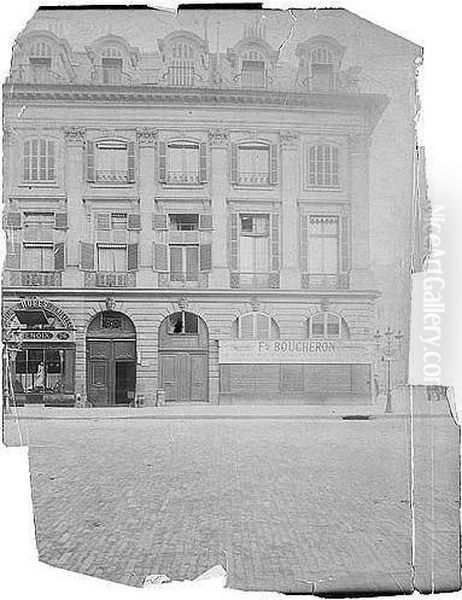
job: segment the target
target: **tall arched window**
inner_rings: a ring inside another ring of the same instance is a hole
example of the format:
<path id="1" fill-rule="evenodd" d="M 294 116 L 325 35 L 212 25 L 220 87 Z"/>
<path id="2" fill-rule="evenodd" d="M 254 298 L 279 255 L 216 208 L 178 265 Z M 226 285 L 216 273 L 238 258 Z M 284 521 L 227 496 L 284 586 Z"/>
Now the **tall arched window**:
<path id="1" fill-rule="evenodd" d="M 43 138 L 32 138 L 24 141 L 23 152 L 23 181 L 27 183 L 48 183 L 56 181 L 56 142 Z"/>
<path id="2" fill-rule="evenodd" d="M 340 188 L 340 156 L 339 149 L 336 145 L 329 143 L 321 143 L 310 145 L 307 150 L 307 184 L 309 187 Z"/>
<path id="3" fill-rule="evenodd" d="M 257 312 L 252 312 L 238 317 L 234 322 L 232 328 L 232 333 L 233 337 L 241 339 L 274 339 L 279 338 L 279 328 L 274 319 L 265 313 Z"/>
<path id="4" fill-rule="evenodd" d="M 317 313 L 308 318 L 307 323 L 307 334 L 309 338 L 338 338 L 349 339 L 349 330 L 346 321 L 339 315 L 326 311 Z"/>

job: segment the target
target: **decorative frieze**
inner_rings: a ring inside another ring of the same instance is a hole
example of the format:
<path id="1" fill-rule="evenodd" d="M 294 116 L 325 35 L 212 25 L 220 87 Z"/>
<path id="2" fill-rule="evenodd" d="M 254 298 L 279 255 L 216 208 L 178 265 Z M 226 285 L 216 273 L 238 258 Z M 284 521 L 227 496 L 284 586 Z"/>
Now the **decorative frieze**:
<path id="1" fill-rule="evenodd" d="M 208 136 L 209 141 L 212 147 L 226 147 L 228 143 L 229 134 L 226 130 L 218 129 L 210 130 Z"/>
<path id="2" fill-rule="evenodd" d="M 64 128 L 64 135 L 65 141 L 69 144 L 77 144 L 79 145 L 84 143 L 86 139 L 86 130 L 84 127 L 74 126 Z"/>
<path id="3" fill-rule="evenodd" d="M 283 149 L 298 149 L 299 137 L 300 137 L 298 132 L 290 130 L 285 131 L 280 131 L 280 137 L 281 145 Z"/>
<path id="4" fill-rule="evenodd" d="M 156 143 L 158 132 L 156 129 L 146 128 L 140 128 L 136 130 L 136 134 L 138 142 L 141 147 L 154 147 Z"/>

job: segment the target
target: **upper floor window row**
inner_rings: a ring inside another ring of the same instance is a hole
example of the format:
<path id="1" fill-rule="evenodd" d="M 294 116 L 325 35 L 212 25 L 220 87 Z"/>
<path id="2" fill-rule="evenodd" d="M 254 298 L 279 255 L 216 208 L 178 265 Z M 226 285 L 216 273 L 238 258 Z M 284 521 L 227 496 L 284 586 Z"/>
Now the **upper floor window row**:
<path id="1" fill-rule="evenodd" d="M 158 146 L 158 178 L 161 183 L 176 185 L 202 184 L 207 182 L 209 165 L 207 143 L 186 140 L 177 140 L 169 142 L 159 141 Z M 136 178 L 135 145 L 133 141 L 114 140 L 86 141 L 86 177 L 89 182 L 100 184 L 127 184 L 134 183 Z M 232 144 L 230 154 L 230 180 L 233 185 L 249 187 L 277 185 L 279 178 L 279 148 L 277 144 L 256 141 Z M 341 185 L 341 154 L 339 146 L 331 143 L 317 143 L 306 146 L 304 176 L 306 188 L 315 188 L 339 189 Z M 57 183 L 57 142 L 44 138 L 32 138 L 23 142 L 23 183 Z"/>

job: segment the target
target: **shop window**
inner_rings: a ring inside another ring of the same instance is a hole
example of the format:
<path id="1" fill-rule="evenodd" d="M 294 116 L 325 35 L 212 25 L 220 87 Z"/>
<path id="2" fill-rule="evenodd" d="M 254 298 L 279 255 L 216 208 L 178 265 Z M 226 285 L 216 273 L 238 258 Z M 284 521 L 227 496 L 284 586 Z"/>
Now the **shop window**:
<path id="1" fill-rule="evenodd" d="M 338 315 L 328 312 L 320 312 L 310 317 L 307 322 L 308 330 L 308 337 L 313 338 L 349 338 L 349 330 L 345 320 Z"/>
<path id="2" fill-rule="evenodd" d="M 268 314 L 257 312 L 252 312 L 237 318 L 233 324 L 232 331 L 233 337 L 244 339 L 271 339 L 279 337 L 279 328 L 275 321 Z"/>
<path id="3" fill-rule="evenodd" d="M 309 147 L 307 151 L 307 184 L 309 187 L 332 188 L 340 188 L 340 182 L 339 151 L 338 147 L 332 144 L 316 144 Z"/>
<path id="4" fill-rule="evenodd" d="M 172 314 L 168 318 L 168 333 L 173 335 L 192 334 L 198 334 L 198 316 L 192 313 L 183 311 Z"/>
<path id="5" fill-rule="evenodd" d="M 13 388 L 16 393 L 28 393 L 30 392 L 51 394 L 64 392 L 66 365 L 66 357 L 67 351 L 60 349 L 49 349 L 40 348 L 36 349 L 25 349 L 17 353 L 14 368 L 14 373 Z"/>
<path id="6" fill-rule="evenodd" d="M 199 214 L 169 214 L 170 226 L 170 230 L 175 231 L 193 231 L 199 229 Z"/>
<path id="7" fill-rule="evenodd" d="M 42 138 L 35 138 L 24 141 L 23 150 L 23 181 L 26 183 L 52 183 L 56 181 L 56 142 Z"/>

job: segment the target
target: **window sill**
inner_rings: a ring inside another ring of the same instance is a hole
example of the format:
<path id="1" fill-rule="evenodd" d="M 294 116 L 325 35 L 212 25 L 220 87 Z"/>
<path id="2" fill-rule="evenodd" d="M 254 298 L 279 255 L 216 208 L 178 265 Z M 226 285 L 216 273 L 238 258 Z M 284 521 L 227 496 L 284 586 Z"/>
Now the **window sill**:
<path id="1" fill-rule="evenodd" d="M 341 192 L 343 191 L 341 187 L 337 186 L 305 186 L 305 191 L 312 192 Z"/>
<path id="2" fill-rule="evenodd" d="M 182 189 L 201 188 L 205 187 L 207 184 L 207 182 L 198 182 L 196 183 L 162 183 L 162 188 L 165 189 Z"/>
<path id="3" fill-rule="evenodd" d="M 18 187 L 23 188 L 29 188 L 33 187 L 42 188 L 59 188 L 60 186 L 61 185 L 56 182 L 22 182 L 18 184 Z"/>
<path id="4" fill-rule="evenodd" d="M 111 183 L 91 182 L 87 182 L 88 184 L 91 188 L 100 189 L 108 188 L 111 189 L 118 189 L 125 188 L 129 189 L 132 188 L 135 184 L 135 182 L 129 183 Z"/>
<path id="5" fill-rule="evenodd" d="M 232 183 L 232 187 L 238 189 L 259 189 L 263 190 L 274 189 L 279 185 L 277 183 L 261 184 L 250 184 Z"/>

